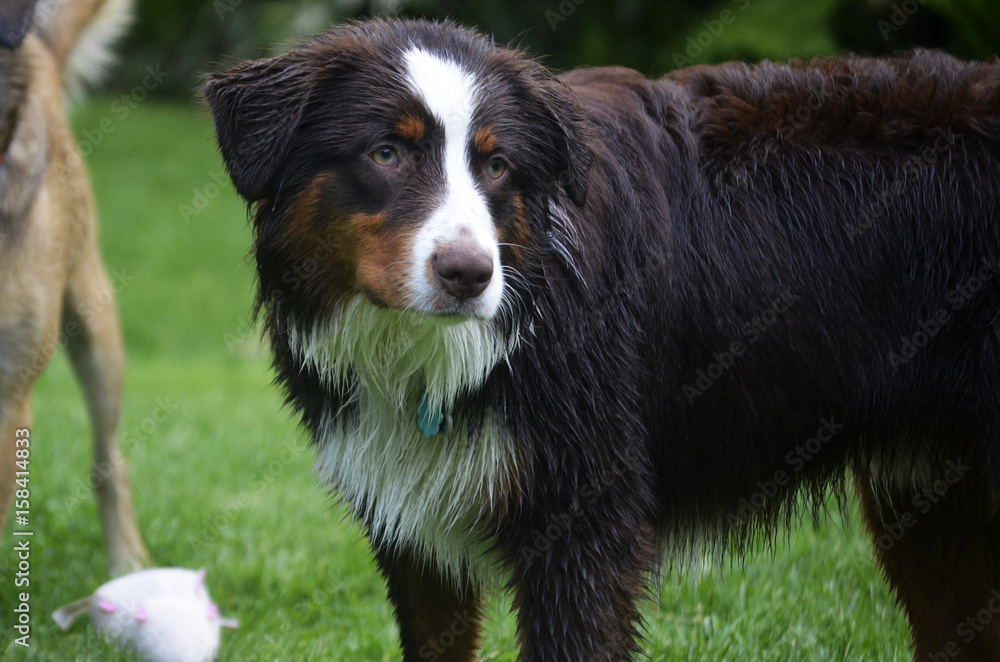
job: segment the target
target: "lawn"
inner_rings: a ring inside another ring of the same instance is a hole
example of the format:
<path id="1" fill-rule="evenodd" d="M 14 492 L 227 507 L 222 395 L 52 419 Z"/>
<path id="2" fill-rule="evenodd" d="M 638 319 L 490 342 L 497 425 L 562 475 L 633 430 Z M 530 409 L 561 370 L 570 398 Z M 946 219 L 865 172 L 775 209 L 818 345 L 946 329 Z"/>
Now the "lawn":
<path id="1" fill-rule="evenodd" d="M 157 565 L 208 569 L 208 585 L 223 614 L 241 620 L 240 630 L 223 632 L 222 661 L 400 660 L 390 608 L 361 534 L 317 485 L 311 470 L 313 453 L 271 385 L 267 359 L 248 320 L 252 297 L 252 268 L 246 257 L 249 241 L 244 209 L 224 180 L 207 116 L 199 107 L 144 102 L 121 118 L 108 98 L 97 98 L 74 112 L 74 122 L 90 162 L 102 219 L 102 243 L 107 265 L 117 284 L 129 359 L 122 436 L 130 463 L 140 525 Z M 873 564 L 864 534 L 835 513 L 816 527 L 806 524 L 736 568 L 678 567 L 661 583 L 657 602 L 646 606 L 649 647 L 652 660 L 892 661 L 910 659 L 905 625 Z M 108 578 L 94 501 L 86 486 L 91 441 L 83 406 L 64 355 L 58 355 L 36 388 L 31 468 L 33 547 L 30 573 L 33 626 L 30 649 L 13 645 L 15 540 L 8 529 L 0 540 L 0 648 L 10 660 L 89 660 L 105 662 L 131 659 L 103 644 L 84 621 L 63 634 L 49 618 L 56 607 L 87 595 Z M 487 660 L 515 660 L 513 622 L 503 595 L 491 601 L 491 618 L 483 656 Z"/>

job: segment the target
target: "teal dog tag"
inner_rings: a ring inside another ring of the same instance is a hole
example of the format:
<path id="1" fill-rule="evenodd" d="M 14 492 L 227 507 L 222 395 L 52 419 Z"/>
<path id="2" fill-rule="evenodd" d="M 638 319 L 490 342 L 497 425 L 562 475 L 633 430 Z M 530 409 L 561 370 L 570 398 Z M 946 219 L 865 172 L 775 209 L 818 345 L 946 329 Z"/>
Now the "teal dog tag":
<path id="1" fill-rule="evenodd" d="M 446 432 L 449 428 L 450 418 L 442 409 L 431 409 L 428 396 L 426 393 L 422 395 L 417 407 L 418 421 L 418 426 L 427 438 Z"/>

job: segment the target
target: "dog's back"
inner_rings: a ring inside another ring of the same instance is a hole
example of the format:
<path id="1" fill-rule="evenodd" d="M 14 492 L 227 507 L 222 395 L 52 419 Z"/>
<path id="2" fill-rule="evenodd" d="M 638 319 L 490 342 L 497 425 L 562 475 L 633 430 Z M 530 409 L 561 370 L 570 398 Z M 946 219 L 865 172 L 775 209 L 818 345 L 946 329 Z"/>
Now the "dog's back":
<path id="1" fill-rule="evenodd" d="M 1000 447 L 995 402 L 1000 380 L 1000 277 L 1000 187 L 1000 64 L 968 64 L 941 53 L 919 51 L 904 57 L 880 60 L 850 58 L 801 63 L 694 67 L 654 81 L 624 69 L 583 70 L 563 75 L 609 152 L 595 159 L 590 210 L 574 215 L 582 235 L 601 239 L 579 243 L 579 268 L 593 273 L 609 263 L 630 276 L 627 286 L 606 291 L 565 332 L 579 336 L 577 345 L 606 328 L 639 328 L 646 337 L 634 375 L 649 374 L 641 392 L 653 394 L 643 429 L 664 431 L 664 509 L 680 514 L 694 502 L 705 516 L 715 508 L 721 520 L 778 470 L 789 471 L 788 488 L 841 470 L 846 460 L 880 454 L 903 475 L 943 447 L 977 452 Z M 795 448 L 830 417 L 853 423 L 819 453 L 795 457 Z M 693 484 L 678 479 L 672 464 L 679 458 L 703 469 Z M 989 473 L 1000 485 L 1000 456 L 988 451 Z M 622 299 L 634 302 L 627 323 L 620 309 Z M 756 524 L 767 509 L 755 508 L 745 523 Z M 967 415 L 994 416 L 972 426 Z"/>

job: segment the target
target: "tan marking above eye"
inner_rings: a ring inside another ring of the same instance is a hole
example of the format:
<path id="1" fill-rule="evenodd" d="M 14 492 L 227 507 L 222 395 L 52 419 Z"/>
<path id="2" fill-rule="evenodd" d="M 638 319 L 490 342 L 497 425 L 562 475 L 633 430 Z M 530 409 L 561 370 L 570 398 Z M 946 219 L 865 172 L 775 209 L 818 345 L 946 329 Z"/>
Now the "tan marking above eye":
<path id="1" fill-rule="evenodd" d="M 424 121 L 415 115 L 407 114 L 400 119 L 396 126 L 396 132 L 399 137 L 405 140 L 416 143 L 420 142 L 425 138 L 426 128 Z"/>
<path id="2" fill-rule="evenodd" d="M 490 127 L 484 127 L 477 131 L 473 139 L 473 146 L 480 154 L 490 154 L 496 150 L 499 146 L 499 141 Z"/>

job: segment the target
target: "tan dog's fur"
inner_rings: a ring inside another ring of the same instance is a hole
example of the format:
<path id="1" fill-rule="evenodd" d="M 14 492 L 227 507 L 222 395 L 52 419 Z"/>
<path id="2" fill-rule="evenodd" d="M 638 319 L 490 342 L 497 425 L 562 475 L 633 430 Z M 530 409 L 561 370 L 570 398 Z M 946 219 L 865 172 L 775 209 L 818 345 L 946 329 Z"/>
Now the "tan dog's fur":
<path id="1" fill-rule="evenodd" d="M 0 49 L 0 81 L 7 79 L 0 92 L 0 150 L 6 154 L 0 170 L 0 530 L 10 510 L 15 490 L 15 430 L 32 426 L 30 390 L 60 342 L 64 342 L 86 397 L 94 434 L 94 480 L 112 573 L 118 574 L 142 568 L 149 560 L 134 517 L 127 467 L 117 442 L 124 361 L 121 332 L 112 290 L 98 248 L 95 209 L 86 168 L 77 150 L 64 112 L 62 66 L 73 43 L 103 2 L 98 0 L 69 3 L 30 33 L 18 50 Z M 32 438 L 33 444 L 53 444 L 61 440 Z"/>

